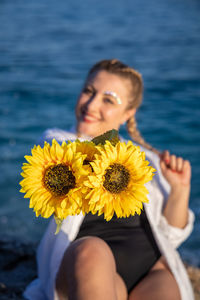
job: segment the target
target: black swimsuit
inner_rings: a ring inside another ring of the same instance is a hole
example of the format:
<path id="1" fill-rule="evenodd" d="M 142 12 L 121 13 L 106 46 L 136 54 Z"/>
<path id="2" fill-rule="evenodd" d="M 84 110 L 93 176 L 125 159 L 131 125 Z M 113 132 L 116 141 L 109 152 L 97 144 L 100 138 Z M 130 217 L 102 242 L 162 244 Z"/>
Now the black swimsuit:
<path id="1" fill-rule="evenodd" d="M 161 254 L 155 241 L 148 221 L 144 210 L 141 215 L 137 215 L 126 218 L 117 218 L 115 215 L 108 223 L 102 216 L 93 215 L 89 213 L 84 219 L 76 239 L 86 236 L 96 236 L 104 240 L 110 247 L 115 258 L 117 271 L 125 281 L 129 293 L 137 283 L 144 277 L 159 258 Z"/>

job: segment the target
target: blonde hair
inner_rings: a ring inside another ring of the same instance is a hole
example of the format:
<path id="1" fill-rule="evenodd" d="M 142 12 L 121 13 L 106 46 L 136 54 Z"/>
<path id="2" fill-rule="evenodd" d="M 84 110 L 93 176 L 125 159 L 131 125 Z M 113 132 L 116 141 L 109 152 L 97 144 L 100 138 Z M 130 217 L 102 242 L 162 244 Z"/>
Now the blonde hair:
<path id="1" fill-rule="evenodd" d="M 128 108 L 126 109 L 137 108 L 141 105 L 142 101 L 143 93 L 143 82 L 141 74 L 132 68 L 116 59 L 111 59 L 113 60 L 102 60 L 98 62 L 89 70 L 88 77 L 94 73 L 100 71 L 100 70 L 104 70 L 112 74 L 116 74 L 125 79 L 129 79 L 132 88 L 130 94 L 130 98 Z M 159 153 L 159 151 L 151 146 L 151 145 L 144 140 L 139 131 L 137 128 L 137 123 L 134 115 L 127 121 L 126 125 L 128 133 L 130 136 L 135 142 L 156 153 Z"/>

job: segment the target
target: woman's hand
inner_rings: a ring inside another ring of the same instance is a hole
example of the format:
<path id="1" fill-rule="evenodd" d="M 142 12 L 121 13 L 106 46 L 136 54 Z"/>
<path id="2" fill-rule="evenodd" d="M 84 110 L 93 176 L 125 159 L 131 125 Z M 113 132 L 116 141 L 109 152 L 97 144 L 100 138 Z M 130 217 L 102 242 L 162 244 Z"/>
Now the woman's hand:
<path id="1" fill-rule="evenodd" d="M 171 190 L 166 204 L 163 211 L 163 214 L 171 225 L 176 227 L 183 228 L 185 227 L 188 221 L 188 206 L 190 193 L 191 167 L 189 161 L 183 159 L 183 158 L 172 155 L 167 151 L 164 151 L 160 156 L 160 162 L 161 170 L 163 175 L 171 186 Z"/>
<path id="2" fill-rule="evenodd" d="M 182 187 L 188 187 L 190 186 L 191 176 L 191 169 L 190 162 L 180 157 L 176 157 L 175 155 L 170 155 L 169 151 L 164 151 L 164 152 L 160 154 L 160 162 L 161 170 L 163 175 L 169 183 L 171 187 L 171 188 Z"/>

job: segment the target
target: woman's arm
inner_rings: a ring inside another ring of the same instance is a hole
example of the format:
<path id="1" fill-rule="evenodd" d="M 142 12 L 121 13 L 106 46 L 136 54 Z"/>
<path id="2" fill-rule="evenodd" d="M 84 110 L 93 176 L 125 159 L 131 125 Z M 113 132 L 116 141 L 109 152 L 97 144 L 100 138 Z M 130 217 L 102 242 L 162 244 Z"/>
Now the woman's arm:
<path id="1" fill-rule="evenodd" d="M 188 208 L 190 192 L 191 168 L 189 161 L 184 160 L 180 157 L 176 157 L 175 155 L 170 155 L 169 151 L 164 151 L 160 157 L 160 162 L 161 170 L 163 175 L 171 186 L 171 190 L 165 207 L 163 211 L 163 214 L 167 220 L 169 224 L 175 227 L 183 228 L 187 225 L 188 219 Z"/>

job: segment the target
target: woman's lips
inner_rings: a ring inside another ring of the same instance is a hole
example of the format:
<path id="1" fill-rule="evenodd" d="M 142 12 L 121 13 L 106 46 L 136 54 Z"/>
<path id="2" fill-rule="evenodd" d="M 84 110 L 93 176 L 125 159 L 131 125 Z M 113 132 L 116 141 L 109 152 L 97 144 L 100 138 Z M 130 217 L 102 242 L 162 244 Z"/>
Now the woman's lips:
<path id="1" fill-rule="evenodd" d="M 83 121 L 89 123 L 97 122 L 99 119 L 92 115 L 87 113 L 88 114 L 83 114 L 82 117 Z"/>

